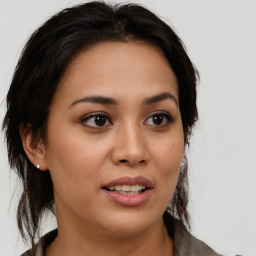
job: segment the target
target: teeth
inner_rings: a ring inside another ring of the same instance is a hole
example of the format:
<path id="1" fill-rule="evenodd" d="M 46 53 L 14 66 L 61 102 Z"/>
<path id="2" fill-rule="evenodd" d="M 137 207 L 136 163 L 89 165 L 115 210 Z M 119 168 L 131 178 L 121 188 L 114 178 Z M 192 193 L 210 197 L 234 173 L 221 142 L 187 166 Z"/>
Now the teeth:
<path id="1" fill-rule="evenodd" d="M 136 195 L 142 193 L 138 191 L 131 191 L 127 192 L 121 191 L 117 191 L 117 193 L 124 195 Z"/>
<path id="2" fill-rule="evenodd" d="M 147 187 L 144 185 L 116 185 L 118 186 L 109 187 L 109 190 L 114 191 L 114 190 L 120 192 L 140 192 L 140 191 L 145 189 Z"/>

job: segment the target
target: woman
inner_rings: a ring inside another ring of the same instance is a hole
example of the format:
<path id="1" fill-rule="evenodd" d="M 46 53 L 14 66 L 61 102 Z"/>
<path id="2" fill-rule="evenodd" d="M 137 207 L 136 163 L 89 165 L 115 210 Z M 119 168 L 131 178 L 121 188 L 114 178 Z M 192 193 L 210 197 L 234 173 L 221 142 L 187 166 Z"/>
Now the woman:
<path id="1" fill-rule="evenodd" d="M 185 51 L 182 42 L 170 27 L 149 11 L 138 5 L 111 6 L 101 2 L 92 2 L 64 10 L 50 19 L 33 34 L 26 45 L 16 69 L 7 98 L 7 111 L 3 124 L 6 134 L 10 165 L 16 170 L 23 183 L 23 192 L 19 203 L 17 216 L 19 229 L 24 239 L 29 238 L 33 248 L 22 255 L 63 255 L 218 255 L 209 247 L 192 236 L 186 229 L 189 229 L 187 169 L 186 157 L 184 153 L 197 118 L 196 93 L 197 73 Z M 48 210 L 52 211 L 56 216 L 58 228 L 36 241 L 43 213 Z"/>

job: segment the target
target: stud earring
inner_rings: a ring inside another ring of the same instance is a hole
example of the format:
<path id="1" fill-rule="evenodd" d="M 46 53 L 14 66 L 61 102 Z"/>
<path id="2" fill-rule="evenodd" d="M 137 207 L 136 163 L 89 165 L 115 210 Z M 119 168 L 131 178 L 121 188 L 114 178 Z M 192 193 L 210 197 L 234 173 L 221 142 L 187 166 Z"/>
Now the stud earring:
<path id="1" fill-rule="evenodd" d="M 36 167 L 38 170 L 40 167 L 40 165 L 38 163 Z"/>

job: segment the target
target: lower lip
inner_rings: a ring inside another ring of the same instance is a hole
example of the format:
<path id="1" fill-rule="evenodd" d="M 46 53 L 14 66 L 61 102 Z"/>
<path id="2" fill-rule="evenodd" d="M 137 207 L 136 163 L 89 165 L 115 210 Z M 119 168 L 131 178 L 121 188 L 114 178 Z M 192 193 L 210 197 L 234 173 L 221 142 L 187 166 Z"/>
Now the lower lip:
<path id="1" fill-rule="evenodd" d="M 114 192 L 104 189 L 103 188 L 104 193 L 112 200 L 118 204 L 123 206 L 127 206 L 132 207 L 139 206 L 145 204 L 149 199 L 152 193 L 152 189 L 147 189 L 142 193 L 135 195 L 124 195 Z"/>

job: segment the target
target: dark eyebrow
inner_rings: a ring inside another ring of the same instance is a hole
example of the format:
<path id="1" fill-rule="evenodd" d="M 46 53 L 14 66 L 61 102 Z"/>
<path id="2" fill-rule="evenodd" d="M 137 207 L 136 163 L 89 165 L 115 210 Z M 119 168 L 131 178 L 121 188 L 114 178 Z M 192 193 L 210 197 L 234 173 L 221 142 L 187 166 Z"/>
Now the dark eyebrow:
<path id="1" fill-rule="evenodd" d="M 178 102 L 176 98 L 171 94 L 166 92 L 162 92 L 164 93 L 161 93 L 157 95 L 147 98 L 143 101 L 143 105 L 147 105 L 156 103 L 164 100 L 169 99 L 173 100 L 178 107 Z"/>
<path id="2" fill-rule="evenodd" d="M 81 98 L 74 101 L 72 103 L 70 106 L 71 107 L 79 103 L 87 103 L 85 102 L 93 103 L 97 103 L 105 105 L 118 105 L 118 101 L 113 98 L 102 96 L 88 96 Z M 178 102 L 176 98 L 171 94 L 166 92 L 164 92 L 157 95 L 152 96 L 143 100 L 143 105 L 148 105 L 156 103 L 164 100 L 169 99 L 173 100 L 178 107 Z"/>
<path id="3" fill-rule="evenodd" d="M 97 103 L 105 105 L 116 105 L 119 103 L 114 99 L 109 97 L 99 96 L 88 96 L 84 97 L 80 99 L 78 99 L 72 102 L 73 103 L 69 106 L 71 107 L 79 103 L 89 102 L 90 103 Z"/>

